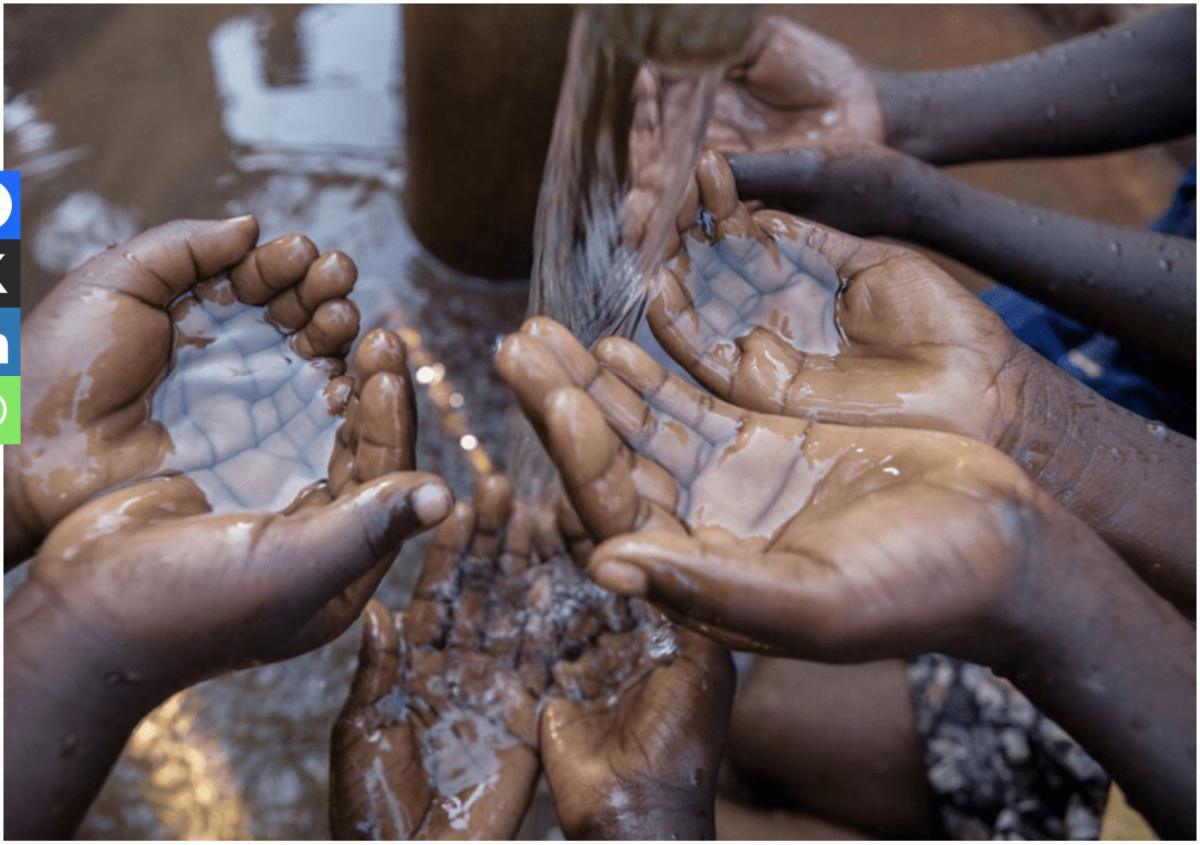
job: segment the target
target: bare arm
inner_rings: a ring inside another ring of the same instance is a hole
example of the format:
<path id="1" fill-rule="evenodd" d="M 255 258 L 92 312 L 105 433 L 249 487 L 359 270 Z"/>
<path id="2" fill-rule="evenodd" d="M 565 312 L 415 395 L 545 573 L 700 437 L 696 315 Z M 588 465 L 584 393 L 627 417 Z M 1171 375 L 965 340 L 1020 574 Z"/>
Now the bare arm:
<path id="1" fill-rule="evenodd" d="M 1189 364 L 1195 362 L 1195 243 L 1185 238 L 1110 225 L 1032 206 L 967 185 L 930 165 L 862 141 L 777 153 L 733 156 L 729 159 L 741 193 L 859 235 L 885 235 L 923 244 L 968 264 L 1097 329 Z"/>
<path id="2" fill-rule="evenodd" d="M 1076 155 L 1123 149 L 1182 136 L 1195 130 L 1195 8 L 1182 6 L 1057 44 L 1046 49 L 991 64 L 947 70 L 906 73 L 879 71 L 873 76 L 884 118 L 887 145 L 928 161 L 943 164 L 1001 158 Z"/>

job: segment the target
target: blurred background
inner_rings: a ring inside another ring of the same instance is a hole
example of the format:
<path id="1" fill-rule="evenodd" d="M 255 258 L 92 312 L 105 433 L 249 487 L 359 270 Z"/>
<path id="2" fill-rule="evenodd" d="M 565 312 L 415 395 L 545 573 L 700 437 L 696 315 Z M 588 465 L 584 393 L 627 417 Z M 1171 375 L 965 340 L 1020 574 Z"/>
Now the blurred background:
<path id="1" fill-rule="evenodd" d="M 404 14 L 399 6 L 5 6 L 5 166 L 23 171 L 23 297 L 29 310 L 67 270 L 106 246 L 168 219 L 255 213 L 265 239 L 301 231 L 323 249 L 343 249 L 358 263 L 361 279 L 355 294 L 366 329 L 383 324 L 406 331 L 419 381 L 419 468 L 443 474 L 460 496 L 469 494 L 475 473 L 488 470 L 501 451 L 507 395 L 490 363 L 495 339 L 520 325 L 527 296 L 522 282 L 487 282 L 457 273 L 426 253 L 412 234 L 404 201 L 407 181 Z M 326 838 L 329 731 L 354 669 L 358 625 L 329 646 L 306 657 L 202 684 L 174 698 L 139 726 L 112 777 L 78 833 L 85 838 Z M 848 45 L 870 63 L 902 69 L 949 67 L 1003 59 L 1155 8 L 1153 6 L 855 6 L 773 7 Z M 983 164 L 955 168 L 956 175 L 990 190 L 1048 207 L 1128 226 L 1143 227 L 1165 208 L 1194 149 L 1194 140 L 1086 159 Z M 381 588 L 383 601 L 401 607 L 427 542 L 411 542 Z M 524 828 L 530 838 L 555 836 L 553 815 L 543 790 Z M 985 280 L 946 260 L 957 276 L 978 289 Z M 6 593 L 21 578 L 19 571 L 6 578 Z M 532 122 L 548 129 L 549 114 Z"/>

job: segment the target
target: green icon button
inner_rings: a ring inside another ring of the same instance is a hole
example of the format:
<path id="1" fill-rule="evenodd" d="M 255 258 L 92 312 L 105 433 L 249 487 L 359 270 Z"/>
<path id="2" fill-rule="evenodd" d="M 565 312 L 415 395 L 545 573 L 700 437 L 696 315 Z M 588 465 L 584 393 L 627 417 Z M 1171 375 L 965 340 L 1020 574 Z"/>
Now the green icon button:
<path id="1" fill-rule="evenodd" d="M 20 386 L 21 380 L 19 376 L 0 376 L 0 445 L 15 445 L 20 443 L 21 425 Z"/>

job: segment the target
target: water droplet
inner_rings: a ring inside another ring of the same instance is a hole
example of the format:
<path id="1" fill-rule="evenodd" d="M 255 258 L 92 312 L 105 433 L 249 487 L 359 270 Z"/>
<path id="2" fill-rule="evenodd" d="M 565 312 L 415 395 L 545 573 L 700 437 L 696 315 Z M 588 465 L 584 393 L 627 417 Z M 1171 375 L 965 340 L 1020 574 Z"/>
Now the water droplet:
<path id="1" fill-rule="evenodd" d="M 1046 120 L 1051 121 L 1055 120 L 1057 115 L 1057 107 L 1053 104 L 1051 104 L 1046 107 L 1045 112 L 1045 116 Z"/>
<path id="2" fill-rule="evenodd" d="M 1117 241 L 1112 241 L 1109 245 L 1109 250 L 1119 257 L 1123 254 L 1123 248 L 1121 244 Z"/>
<path id="3" fill-rule="evenodd" d="M 1164 272 L 1171 272 L 1173 269 L 1173 262 L 1165 258 L 1161 257 L 1157 261 L 1158 268 Z"/>
<path id="4" fill-rule="evenodd" d="M 65 758 L 73 755 L 78 746 L 78 736 L 75 732 L 67 732 L 63 733 L 59 752 L 60 756 Z"/>
<path id="5" fill-rule="evenodd" d="M 1168 433 L 1168 429 L 1163 423 L 1156 421 L 1147 424 L 1147 427 L 1151 435 L 1157 439 L 1161 440 L 1165 440 Z"/>
<path id="6" fill-rule="evenodd" d="M 1032 223 L 1036 226 L 1040 226 L 1044 224 L 1044 219 L 1040 214 L 1035 214 L 1030 217 Z"/>

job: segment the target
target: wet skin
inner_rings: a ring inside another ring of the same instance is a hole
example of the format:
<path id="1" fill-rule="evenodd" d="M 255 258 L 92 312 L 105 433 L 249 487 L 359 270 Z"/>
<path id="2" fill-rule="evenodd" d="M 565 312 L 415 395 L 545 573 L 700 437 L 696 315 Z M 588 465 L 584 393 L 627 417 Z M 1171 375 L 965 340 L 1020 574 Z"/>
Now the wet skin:
<path id="1" fill-rule="evenodd" d="M 1094 221 L 1019 202 L 974 187 L 911 157 L 865 140 L 838 140 L 783 152 L 730 158 L 742 194 L 858 235 L 882 235 L 922 244 L 963 262 L 1101 331 L 1195 367 L 1195 244 L 1193 239 Z"/>
<path id="2" fill-rule="evenodd" d="M 375 602 L 367 608 L 358 674 L 333 734 L 331 826 L 338 838 L 511 838 L 520 825 L 540 768 L 544 766 L 562 828 L 568 837 L 664 836 L 680 830 L 711 836 L 715 777 L 732 695 L 732 668 L 724 651 L 685 631 L 677 631 L 642 602 L 612 596 L 579 576 L 571 556 L 587 557 L 592 542 L 576 518 L 564 510 L 565 536 L 553 514 L 513 501 L 507 480 L 494 476 L 480 481 L 473 504 L 460 503 L 436 534 L 408 612 L 392 615 Z"/>
<path id="3" fill-rule="evenodd" d="M 653 331 L 670 355 L 714 394 L 751 410 L 825 422 L 932 429 L 965 435 L 1004 451 L 1060 502 L 1102 534 L 1160 592 L 1189 613 L 1194 604 L 1194 441 L 1110 404 L 1017 341 L 994 312 L 926 258 L 901 247 L 858 239 L 780 211 L 749 212 L 737 196 L 732 173 L 721 155 L 705 153 L 678 219 L 678 243 L 660 273 L 647 313 Z"/>
<path id="4" fill-rule="evenodd" d="M 252 250 L 259 228 L 250 216 L 224 221 L 176 221 L 147 231 L 90 259 L 65 277 L 31 314 L 21 338 L 30 353 L 26 367 L 22 446 L 5 449 L 5 559 L 9 568 L 25 560 L 60 520 L 95 494 L 153 475 L 175 453 L 190 451 L 188 442 L 177 442 L 151 412 L 154 400 L 172 369 L 177 346 L 188 339 L 178 328 L 200 302 L 263 306 L 266 316 L 290 337 L 291 350 L 308 360 L 325 358 L 330 379 L 343 367 L 340 360 L 358 332 L 358 309 L 346 298 L 357 277 L 353 262 L 341 252 L 318 253 L 311 241 L 298 235 L 284 237 Z"/>
<path id="5" fill-rule="evenodd" d="M 883 141 L 883 116 L 871 71 L 840 45 L 784 17 L 764 17 L 754 28 L 740 56 L 732 63 L 717 94 L 706 140 L 708 147 L 728 152 L 781 150 L 836 137 L 864 137 Z"/>
<path id="6" fill-rule="evenodd" d="M 391 564 L 403 540 L 445 518 L 453 499 L 441 478 L 412 470 L 416 420 L 403 343 L 393 333 L 379 328 L 361 338 L 348 375 L 338 377 L 329 392 L 330 410 L 344 417 L 330 459 L 329 481 L 309 486 L 284 513 L 214 513 L 198 486 L 184 474 L 134 480 L 90 499 L 59 520 L 34 557 L 27 579 L 5 606 L 6 768 L 9 779 L 4 816 L 10 830 L 25 836 L 68 836 L 85 812 L 132 729 L 145 714 L 175 692 L 221 672 L 290 658 L 321 646 L 341 633 L 357 616 Z M 149 262 L 153 255 L 193 256 L 197 268 L 216 267 L 233 252 L 220 234 L 229 225 L 196 223 L 151 231 L 139 243 L 156 243 L 155 251 L 129 250 Z M 101 296 L 120 316 L 132 308 L 130 333 L 137 334 L 141 299 L 105 288 Z M 134 268 L 119 290 L 139 290 L 134 284 L 170 277 L 173 266 L 161 265 L 153 278 L 119 260 L 121 272 Z M 64 309 L 41 312 L 39 331 L 61 332 L 51 315 L 70 314 Z M 64 426 L 59 436 L 69 441 L 101 435 Z M 78 278 L 47 304 L 87 301 L 70 297 Z M 279 241 L 250 254 L 248 262 L 269 258 Z M 296 337 L 295 348 L 321 340 L 314 331 Z M 139 415 L 145 438 L 153 437 L 154 428 Z M 123 470 L 131 466 L 115 461 L 105 465 Z M 43 447 L 53 454 L 54 441 L 46 438 Z M 139 464 L 129 474 L 147 471 Z"/>
<path id="7" fill-rule="evenodd" d="M 1103 542 L 1029 480 L 1013 462 L 991 448 L 961 436 L 911 429 L 846 426 L 761 414 L 722 402 L 670 375 L 628 340 L 606 338 L 589 354 L 563 327 L 545 318 L 534 318 L 504 342 L 497 358 L 502 373 L 544 441 L 584 522 L 622 533 L 597 547 L 587 570 L 598 583 L 620 594 L 643 597 L 706 633 L 743 648 L 758 643 L 799 659 L 852 663 L 938 650 L 991 666 L 1014 679 L 1038 706 L 1075 735 L 1115 776 L 1134 802 L 1164 832 L 1194 825 L 1194 631 L 1184 619 L 1133 575 Z"/>

